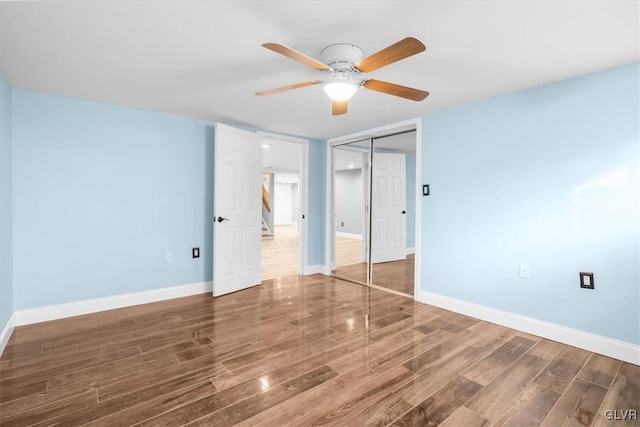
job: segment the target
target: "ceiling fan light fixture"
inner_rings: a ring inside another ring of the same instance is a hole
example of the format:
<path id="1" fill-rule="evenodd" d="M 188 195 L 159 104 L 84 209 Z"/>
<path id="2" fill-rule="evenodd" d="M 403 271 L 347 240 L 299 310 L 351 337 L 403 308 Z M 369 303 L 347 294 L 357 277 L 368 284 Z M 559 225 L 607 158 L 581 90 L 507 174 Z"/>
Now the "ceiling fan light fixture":
<path id="1" fill-rule="evenodd" d="M 330 99 L 334 101 L 342 102 L 348 100 L 354 95 L 357 90 L 358 86 L 354 83 L 348 80 L 333 80 L 326 83 L 323 87 L 323 89 Z"/>

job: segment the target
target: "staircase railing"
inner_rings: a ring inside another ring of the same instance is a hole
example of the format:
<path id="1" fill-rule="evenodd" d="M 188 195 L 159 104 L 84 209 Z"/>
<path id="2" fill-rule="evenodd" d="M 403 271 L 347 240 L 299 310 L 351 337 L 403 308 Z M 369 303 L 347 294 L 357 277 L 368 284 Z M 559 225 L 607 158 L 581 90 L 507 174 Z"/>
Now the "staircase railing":
<path id="1" fill-rule="evenodd" d="M 271 209 L 269 203 L 269 195 L 267 190 L 263 184 L 262 187 L 262 203 L 267 212 L 271 212 Z"/>
<path id="2" fill-rule="evenodd" d="M 273 236 L 274 233 L 267 221 L 266 216 L 268 216 L 271 211 L 269 200 L 269 193 L 263 184 L 262 186 L 262 203 L 263 207 L 262 212 L 262 229 L 263 237 L 268 236 Z"/>

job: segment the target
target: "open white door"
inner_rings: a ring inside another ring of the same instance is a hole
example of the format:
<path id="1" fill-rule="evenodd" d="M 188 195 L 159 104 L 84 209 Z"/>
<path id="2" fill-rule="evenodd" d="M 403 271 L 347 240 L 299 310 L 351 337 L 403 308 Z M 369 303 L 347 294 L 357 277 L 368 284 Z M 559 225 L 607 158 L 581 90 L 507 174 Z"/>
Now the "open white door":
<path id="1" fill-rule="evenodd" d="M 372 256 L 372 263 L 378 263 L 406 259 L 406 189 L 405 154 L 373 153 L 372 207 L 372 231 L 371 236 Z"/>
<path id="2" fill-rule="evenodd" d="M 217 123 L 215 131 L 214 166 L 214 237 L 213 269 L 214 273 L 213 296 L 219 296 L 260 284 L 261 280 L 261 196 L 262 154 L 259 135 Z"/>

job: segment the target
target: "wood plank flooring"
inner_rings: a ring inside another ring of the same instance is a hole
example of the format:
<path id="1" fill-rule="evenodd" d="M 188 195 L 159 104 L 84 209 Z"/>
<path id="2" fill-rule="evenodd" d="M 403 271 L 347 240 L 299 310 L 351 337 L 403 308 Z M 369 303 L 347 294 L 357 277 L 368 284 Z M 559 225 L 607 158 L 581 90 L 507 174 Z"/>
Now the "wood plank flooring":
<path id="1" fill-rule="evenodd" d="M 274 236 L 262 239 L 262 269 L 261 278 L 264 280 L 298 274 L 299 256 L 299 234 L 297 225 L 278 225 L 274 227 Z"/>
<path id="2" fill-rule="evenodd" d="M 0 426 L 180 426 L 388 426 L 489 426 L 640 425 L 640 421 L 607 421 L 605 410 L 640 410 L 640 367 L 424 304 L 394 294 L 318 275 L 305 277 L 295 276 L 267 281 L 263 285 L 218 298 L 202 295 L 126 308 L 16 328 L 0 360 Z"/>
<path id="3" fill-rule="evenodd" d="M 374 264 L 372 274 L 372 284 L 388 289 L 406 294 L 411 296 L 414 295 L 414 276 L 415 256 L 411 253 L 403 260 Z M 366 282 L 366 263 L 359 263 L 339 266 L 334 272 L 336 276 L 364 283 Z"/>
<path id="4" fill-rule="evenodd" d="M 337 235 L 335 244 L 336 246 L 336 264 L 338 267 L 361 263 L 363 260 L 363 243 L 362 239 L 341 236 Z"/>

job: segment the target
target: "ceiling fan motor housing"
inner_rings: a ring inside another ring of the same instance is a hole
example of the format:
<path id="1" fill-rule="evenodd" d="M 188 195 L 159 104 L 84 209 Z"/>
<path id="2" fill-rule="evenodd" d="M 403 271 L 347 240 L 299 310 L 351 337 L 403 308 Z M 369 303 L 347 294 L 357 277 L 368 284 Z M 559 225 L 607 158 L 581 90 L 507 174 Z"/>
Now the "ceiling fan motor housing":
<path id="1" fill-rule="evenodd" d="M 321 53 L 321 61 L 332 69 L 337 70 L 344 71 L 353 69 L 353 65 L 358 62 L 363 58 L 364 54 L 363 50 L 352 44 L 341 43 L 331 45 L 323 49 Z"/>

